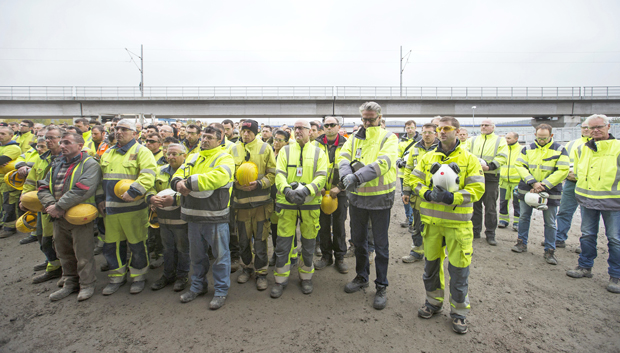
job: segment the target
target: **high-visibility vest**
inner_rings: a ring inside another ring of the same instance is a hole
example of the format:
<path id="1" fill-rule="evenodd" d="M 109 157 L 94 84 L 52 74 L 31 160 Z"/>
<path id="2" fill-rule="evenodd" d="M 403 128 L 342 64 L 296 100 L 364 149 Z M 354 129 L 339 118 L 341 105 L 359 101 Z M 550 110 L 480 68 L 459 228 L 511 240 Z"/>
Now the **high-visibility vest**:
<path id="1" fill-rule="evenodd" d="M 499 172 L 502 165 L 506 164 L 506 160 L 508 156 L 507 144 L 505 138 L 497 136 L 495 133 L 485 135 L 481 135 L 473 137 L 470 144 L 469 151 L 477 157 L 485 160 L 489 166 L 494 163 L 496 169 L 492 170 L 484 171 L 485 174 L 497 175 Z"/>
<path id="2" fill-rule="evenodd" d="M 516 162 L 520 155 L 522 147 L 517 141 L 512 145 L 507 145 L 508 153 L 508 158 L 506 159 L 506 163 L 501 166 L 500 173 L 500 182 L 507 184 L 517 184 L 521 178 L 516 168 Z"/>
<path id="3" fill-rule="evenodd" d="M 574 155 L 574 172 L 577 178 L 577 183 L 575 189 L 575 195 L 579 204 L 589 209 L 603 210 L 608 211 L 620 211 L 620 141 L 616 140 L 610 133 L 609 139 L 599 141 L 591 140 L 582 145 L 577 147 L 577 151 Z"/>
<path id="4" fill-rule="evenodd" d="M 234 208 L 252 208 L 273 202 L 270 195 L 271 186 L 275 183 L 276 160 L 272 148 L 266 143 L 259 139 L 255 138 L 252 142 L 245 144 L 239 141 L 230 147 L 227 151 L 233 158 L 235 165 L 235 178 L 236 176 L 236 170 L 245 162 L 252 162 L 258 167 L 258 176 L 257 181 L 260 181 L 260 188 L 250 191 L 246 191 L 239 189 L 233 187 L 233 202 Z"/>

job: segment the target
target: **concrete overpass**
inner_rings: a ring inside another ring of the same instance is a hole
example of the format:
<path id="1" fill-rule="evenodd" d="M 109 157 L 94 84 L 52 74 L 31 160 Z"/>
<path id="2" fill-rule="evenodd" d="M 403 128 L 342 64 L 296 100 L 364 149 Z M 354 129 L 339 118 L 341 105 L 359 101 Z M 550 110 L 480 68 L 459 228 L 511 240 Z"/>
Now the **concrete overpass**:
<path id="1" fill-rule="evenodd" d="M 533 117 L 542 116 L 559 117 L 582 116 L 599 113 L 615 116 L 620 116 L 620 86 L 590 87 L 403 87 L 402 91 L 397 87 L 307 86 L 303 87 L 146 87 L 144 93 L 135 87 L 35 86 L 0 86 L 0 118 L 8 119 L 41 118 L 64 118 L 116 114 L 137 113 L 164 118 L 195 118 L 236 119 L 253 117 L 260 118 L 317 118 L 327 115 L 337 115 L 345 117 L 359 117 L 358 108 L 361 103 L 372 99 L 382 105 L 384 116 L 389 118 L 428 117 L 439 115 L 452 115 L 458 117 L 515 117 Z"/>

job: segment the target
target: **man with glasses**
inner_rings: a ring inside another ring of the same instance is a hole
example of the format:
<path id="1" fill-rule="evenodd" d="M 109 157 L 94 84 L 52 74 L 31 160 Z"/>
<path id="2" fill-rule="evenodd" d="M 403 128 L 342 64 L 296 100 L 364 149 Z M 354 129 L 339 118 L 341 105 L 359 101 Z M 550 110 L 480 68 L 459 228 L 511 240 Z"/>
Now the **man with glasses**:
<path id="1" fill-rule="evenodd" d="M 514 190 L 518 185 L 521 178 L 516 167 L 516 163 L 521 151 L 521 146 L 518 141 L 519 137 L 518 133 L 514 132 L 508 132 L 505 137 L 508 148 L 508 156 L 506 164 L 501 166 L 500 175 L 500 195 L 499 228 L 507 228 L 510 222 L 509 208 L 509 203 L 512 199 L 513 211 L 513 230 L 517 232 L 520 213 L 519 199 L 514 196 Z"/>
<path id="2" fill-rule="evenodd" d="M 22 153 L 24 153 L 30 149 L 33 142 L 37 142 L 35 140 L 36 136 L 32 132 L 33 126 L 34 128 L 34 123 L 30 120 L 22 120 L 19 126 L 19 132 L 16 134 L 17 136 L 16 142 L 19 144 Z"/>
<path id="3" fill-rule="evenodd" d="M 17 219 L 16 214 L 16 204 L 19 197 L 19 191 L 9 186 L 4 180 L 4 174 L 0 174 L 0 191 L 2 194 L 2 219 L 3 229 L 0 233 L 0 238 L 5 238 L 10 236 L 16 234 L 15 223 Z M 16 160 L 21 156 L 22 151 L 18 142 L 12 140 L 14 132 L 10 127 L 4 126 L 0 126 L 0 166 L 4 167 L 9 163 Z"/>
<path id="4" fill-rule="evenodd" d="M 495 234 L 498 223 L 497 204 L 499 193 L 499 172 L 502 165 L 506 164 L 506 159 L 508 155 L 507 143 L 505 139 L 499 136 L 494 133 L 495 125 L 492 120 L 484 119 L 481 124 L 481 135 L 474 137 L 471 142 L 469 151 L 480 159 L 484 160 L 482 167 L 485 178 L 485 194 L 474 205 L 474 212 L 472 220 L 473 226 L 474 238 L 480 238 L 482 228 L 483 218 L 484 216 L 484 221 L 486 240 L 489 245 L 496 246 Z"/>
<path id="5" fill-rule="evenodd" d="M 186 129 L 186 134 L 187 138 L 182 142 L 186 148 L 188 156 L 200 151 L 200 140 L 201 128 L 194 124 L 189 124 Z"/>
<path id="6" fill-rule="evenodd" d="M 149 151 L 153 154 L 155 161 L 158 161 L 164 156 L 161 148 L 162 142 L 162 138 L 157 134 L 148 134 L 145 143 L 145 145 Z"/>
<path id="7" fill-rule="evenodd" d="M 167 125 L 161 125 L 163 126 L 159 127 L 159 133 L 162 139 L 163 138 L 170 137 L 174 137 L 174 130 L 171 126 Z"/>
<path id="8" fill-rule="evenodd" d="M 299 259 L 298 268 L 302 293 L 309 294 L 313 291 L 312 277 L 314 272 L 313 256 L 315 251 L 317 234 L 320 227 L 320 215 L 321 191 L 324 187 L 327 174 L 327 157 L 322 150 L 309 140 L 311 125 L 305 120 L 297 120 L 294 126 L 296 143 L 284 146 L 279 153 L 277 161 L 275 182 L 279 192 L 276 197 L 276 211 L 278 218 L 278 224 L 276 245 L 275 284 L 271 290 L 270 297 L 279 299 L 288 283 L 291 267 L 291 254 L 295 251 L 293 244 L 298 221 L 301 233 L 301 255 Z"/>
<path id="9" fill-rule="evenodd" d="M 320 227 L 319 234 L 321 255 L 321 259 L 314 264 L 316 270 L 320 270 L 328 266 L 333 264 L 335 258 L 335 267 L 337 271 L 343 274 L 348 273 L 348 267 L 344 262 L 344 256 L 347 250 L 346 241 L 345 223 L 347 207 L 347 199 L 344 190 L 344 185 L 340 180 L 338 164 L 336 162 L 347 139 L 338 133 L 341 125 L 337 117 L 327 116 L 323 120 L 323 125 L 326 133 L 321 135 L 316 139 L 317 146 L 322 149 L 328 159 L 326 184 L 322 192 L 323 195 L 329 195 L 332 199 L 336 199 L 338 204 L 337 208 L 332 214 L 327 214 L 321 210 L 320 215 Z"/>
<path id="10" fill-rule="evenodd" d="M 383 310 L 388 302 L 386 292 L 388 284 L 387 276 L 389 257 L 389 247 L 388 234 L 390 219 L 390 212 L 394 202 L 397 173 L 395 165 L 398 153 L 398 138 L 392 133 L 379 126 L 382 116 L 381 106 L 375 102 L 366 102 L 360 106 L 359 111 L 362 117 L 363 126 L 346 142 L 341 151 L 338 162 L 340 175 L 350 203 L 349 214 L 352 239 L 355 247 L 356 265 L 356 277 L 345 286 L 345 292 L 354 293 L 369 286 L 369 278 L 370 266 L 368 248 L 368 228 L 371 221 L 376 255 L 375 263 L 376 275 L 375 285 L 376 291 L 373 306 L 376 310 Z"/>
<path id="11" fill-rule="evenodd" d="M 562 181 L 568 176 L 570 161 L 566 149 L 558 143 L 553 140 L 552 127 L 547 124 L 536 125 L 536 142 L 522 148 L 520 157 L 516 160 L 516 167 L 521 179 L 518 186 L 520 205 L 520 213 L 517 244 L 511 250 L 518 253 L 527 252 L 527 246 L 530 223 L 533 208 L 524 201 L 525 194 L 529 192 L 537 194 L 544 193 L 548 194 L 546 209 L 543 208 L 545 246 L 544 247 L 544 258 L 547 263 L 557 266 L 557 258 L 555 254 L 557 228 L 555 219 L 562 194 Z"/>
<path id="12" fill-rule="evenodd" d="M 426 302 L 418 311 L 418 317 L 428 320 L 442 309 L 444 298 L 444 260 L 447 252 L 449 263 L 448 267 L 450 283 L 450 305 L 453 331 L 464 335 L 468 330 L 466 317 L 470 309 L 468 294 L 468 280 L 473 248 L 473 230 L 471 220 L 473 212 L 473 204 L 484 194 L 484 177 L 480 164 L 476 157 L 464 150 L 456 136 L 460 123 L 453 117 L 441 117 L 437 130 L 440 143 L 435 150 L 426 153 L 412 172 L 410 184 L 413 188 L 413 193 L 422 198 L 420 209 L 422 221 L 425 225 L 423 230 L 425 253 L 425 263 L 423 280 L 426 291 Z M 456 190 L 451 191 L 432 180 L 442 165 L 446 165 L 458 175 Z"/>
<path id="13" fill-rule="evenodd" d="M 582 146 L 590 140 L 590 131 L 587 123 L 583 122 L 581 125 L 581 138 L 569 142 L 565 147 L 569 156 L 570 162 L 570 167 L 568 176 L 564 183 L 560 205 L 557 216 L 556 248 L 565 248 L 566 246 L 567 234 L 571 227 L 573 216 L 578 206 L 578 203 L 575 194 L 575 188 L 577 181 L 574 171 L 574 158 L 573 153 L 581 146 Z M 578 253 L 582 250 L 578 246 L 576 252 Z"/>
<path id="14" fill-rule="evenodd" d="M 597 253 L 597 241 L 600 218 L 602 217 L 608 242 L 608 272 L 610 279 L 606 289 L 613 293 L 620 293 L 620 194 L 617 189 L 620 179 L 620 142 L 610 132 L 610 120 L 606 115 L 595 114 L 585 119 L 587 124 L 591 139 L 583 145 L 574 150 L 574 172 L 577 182 L 575 189 L 576 198 L 580 206 L 582 220 L 581 227 L 582 236 L 580 237 L 581 251 L 576 269 L 567 271 L 567 275 L 574 278 L 592 277 L 592 269 Z"/>
<path id="15" fill-rule="evenodd" d="M 405 263 L 413 263 L 423 259 L 424 255 L 424 248 L 422 234 L 423 227 L 420 215 L 420 205 L 422 200 L 419 196 L 412 195 L 412 191 L 416 186 L 411 184 L 411 174 L 425 154 L 436 149 L 439 143 L 436 130 L 437 126 L 429 123 L 422 126 L 422 140 L 416 143 L 408 157 L 407 163 L 405 169 L 403 187 L 403 203 L 411 205 L 413 214 L 413 223 L 409 230 L 412 236 L 413 243 L 409 254 L 400 259 Z"/>
<path id="16" fill-rule="evenodd" d="M 137 143 L 135 139 L 137 134 L 134 122 L 128 119 L 122 119 L 117 124 L 115 131 L 117 144 L 106 151 L 101 158 L 100 163 L 103 175 L 103 195 L 96 194 L 97 203 L 100 213 L 104 214 L 105 234 L 103 253 L 110 269 L 109 278 L 109 283 L 103 290 L 103 295 L 110 295 L 114 293 L 127 281 L 126 277 L 128 272 L 133 281 L 130 288 L 130 293 L 135 294 L 139 293 L 144 289 L 149 262 L 146 245 L 147 238 L 148 206 L 144 198 L 147 191 L 153 187 L 156 175 L 156 163 L 152 153 L 146 148 Z M 118 182 L 125 179 L 134 180 L 129 189 L 119 197 L 115 193 L 115 187 Z M 131 254 L 128 259 L 128 249 Z"/>
<path id="17" fill-rule="evenodd" d="M 406 135 L 401 138 L 398 145 L 399 151 L 396 163 L 398 170 L 398 176 L 401 186 L 401 190 L 404 190 L 403 183 L 405 171 L 405 167 L 412 148 L 416 143 L 422 139 L 422 137 L 416 130 L 416 124 L 414 120 L 405 121 L 405 127 Z M 412 226 L 414 220 L 411 204 L 402 202 L 404 203 L 405 214 L 408 221 L 400 223 L 401 228 L 408 228 Z"/>

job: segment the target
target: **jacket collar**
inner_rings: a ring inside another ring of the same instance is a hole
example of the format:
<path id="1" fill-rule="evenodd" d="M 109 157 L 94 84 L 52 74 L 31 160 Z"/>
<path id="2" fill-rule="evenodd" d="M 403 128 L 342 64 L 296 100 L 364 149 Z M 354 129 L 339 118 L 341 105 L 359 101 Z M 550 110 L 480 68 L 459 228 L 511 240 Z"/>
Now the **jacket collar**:
<path id="1" fill-rule="evenodd" d="M 342 147 L 347 140 L 344 136 L 342 136 L 339 134 L 337 134 L 336 141 L 335 139 L 334 145 L 338 147 Z M 315 141 L 319 143 L 327 146 L 329 143 L 327 139 L 326 134 L 321 134 L 323 135 L 318 136 Z"/>
<path id="2" fill-rule="evenodd" d="M 440 143 L 439 139 L 436 138 L 435 140 L 429 148 L 427 149 L 423 140 L 418 141 L 414 146 L 414 147 L 423 149 L 423 150 L 427 151 L 433 149 L 435 149 Z"/>
<path id="3" fill-rule="evenodd" d="M 584 144 L 595 152 L 599 151 L 598 150 L 596 142 L 594 139 L 590 139 L 589 141 Z M 615 138 L 610 132 L 607 140 L 604 140 L 602 141 L 615 140 Z"/>
<path id="4" fill-rule="evenodd" d="M 442 145 L 440 142 L 437 146 L 435 150 L 437 152 L 443 153 L 447 158 L 449 156 L 459 148 L 461 144 L 460 140 L 457 137 L 456 142 L 456 143 L 453 149 L 447 152 L 442 149 Z"/>
<path id="5" fill-rule="evenodd" d="M 17 145 L 20 145 L 14 140 L 12 140 L 6 143 L 7 144 L 0 145 L 1 146 Z"/>
<path id="6" fill-rule="evenodd" d="M 125 145 L 119 148 L 118 141 L 115 146 L 112 147 L 112 149 L 116 149 L 119 154 L 123 155 L 132 147 L 136 144 L 136 140 L 134 139 L 133 138 L 130 142 Z"/>

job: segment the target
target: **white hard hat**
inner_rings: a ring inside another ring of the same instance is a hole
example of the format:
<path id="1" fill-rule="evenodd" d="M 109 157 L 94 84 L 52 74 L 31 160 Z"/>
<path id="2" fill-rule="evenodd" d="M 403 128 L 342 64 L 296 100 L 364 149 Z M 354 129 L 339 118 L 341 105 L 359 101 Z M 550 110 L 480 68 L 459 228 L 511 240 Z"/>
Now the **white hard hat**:
<path id="1" fill-rule="evenodd" d="M 455 192 L 459 190 L 459 177 L 457 173 L 447 164 L 442 164 L 437 171 L 433 174 L 432 178 L 433 185 L 442 187 L 444 189 L 450 192 Z"/>
<path id="2" fill-rule="evenodd" d="M 170 189 L 165 189 L 161 191 L 155 196 L 161 196 L 159 197 L 168 196 L 173 196 L 177 193 L 174 190 Z M 160 209 L 169 211 L 174 209 L 179 206 L 168 206 L 164 207 L 161 207 Z"/>
<path id="3" fill-rule="evenodd" d="M 130 120 L 131 119 L 120 119 L 122 120 L 118 121 L 116 126 L 117 128 L 120 127 L 126 128 L 133 131 L 136 131 L 136 124 L 135 122 Z"/>
<path id="4" fill-rule="evenodd" d="M 524 197 L 524 201 L 530 206 L 539 210 L 543 211 L 548 209 L 547 202 L 547 200 L 549 196 L 549 194 L 545 192 L 537 193 L 527 192 Z"/>

